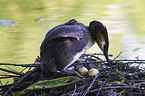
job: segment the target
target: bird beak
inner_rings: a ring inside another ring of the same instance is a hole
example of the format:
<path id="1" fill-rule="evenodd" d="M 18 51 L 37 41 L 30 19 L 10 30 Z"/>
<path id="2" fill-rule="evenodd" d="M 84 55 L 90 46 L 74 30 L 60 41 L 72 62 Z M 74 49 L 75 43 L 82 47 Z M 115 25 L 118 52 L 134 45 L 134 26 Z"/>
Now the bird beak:
<path id="1" fill-rule="evenodd" d="M 104 50 L 103 52 L 108 63 L 110 66 L 110 62 L 108 54 L 108 50 Z"/>

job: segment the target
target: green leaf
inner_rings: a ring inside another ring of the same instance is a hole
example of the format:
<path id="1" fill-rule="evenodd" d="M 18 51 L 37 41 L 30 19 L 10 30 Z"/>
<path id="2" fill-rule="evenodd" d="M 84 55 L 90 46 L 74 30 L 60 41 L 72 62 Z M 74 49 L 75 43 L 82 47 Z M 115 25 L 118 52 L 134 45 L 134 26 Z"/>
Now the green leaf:
<path id="1" fill-rule="evenodd" d="M 21 96 L 26 94 L 27 92 L 37 90 L 42 90 L 46 89 L 59 87 L 68 85 L 73 84 L 79 81 L 83 80 L 84 79 L 74 79 L 76 78 L 78 77 L 76 76 L 68 76 L 70 77 L 65 77 L 49 80 L 45 80 L 37 82 L 23 90 L 15 93 L 14 92 L 13 96 Z M 72 79 L 73 80 L 73 78 L 75 81 L 71 81 L 73 82 L 69 81 Z"/>
<path id="2" fill-rule="evenodd" d="M 127 84 L 119 81 L 113 81 L 115 82 L 110 82 L 111 85 L 118 85 L 123 86 L 127 86 Z"/>
<path id="3" fill-rule="evenodd" d="M 118 75 L 122 75 L 122 72 L 120 71 L 116 71 L 117 76 Z"/>

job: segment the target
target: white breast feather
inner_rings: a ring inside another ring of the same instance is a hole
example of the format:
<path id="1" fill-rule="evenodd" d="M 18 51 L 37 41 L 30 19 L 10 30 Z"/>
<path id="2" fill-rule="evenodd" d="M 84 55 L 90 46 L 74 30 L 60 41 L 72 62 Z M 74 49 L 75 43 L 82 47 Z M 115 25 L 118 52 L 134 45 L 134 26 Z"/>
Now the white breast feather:
<path id="1" fill-rule="evenodd" d="M 94 42 L 90 42 L 86 45 L 88 46 L 85 46 L 85 47 L 82 51 L 77 53 L 74 57 L 74 59 L 63 69 L 65 69 L 72 64 L 83 54 L 91 47 L 93 47 L 91 46 L 95 43 Z"/>

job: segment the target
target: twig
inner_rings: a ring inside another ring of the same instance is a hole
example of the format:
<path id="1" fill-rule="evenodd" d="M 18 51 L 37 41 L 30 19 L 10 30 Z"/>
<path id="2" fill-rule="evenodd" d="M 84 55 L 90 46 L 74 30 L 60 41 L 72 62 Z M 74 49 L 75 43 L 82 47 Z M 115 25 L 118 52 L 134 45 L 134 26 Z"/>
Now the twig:
<path id="1" fill-rule="evenodd" d="M 26 67 L 19 72 L 21 73 L 28 68 Z"/>
<path id="2" fill-rule="evenodd" d="M 82 90 L 82 92 L 85 86 L 86 88 L 86 85 L 82 86 L 80 86 L 80 87 L 76 89 L 78 90 Z M 74 92 L 74 91 L 75 90 L 71 91 L 60 96 L 65 96 Z M 80 95 L 82 93 L 81 91 Z"/>
<path id="3" fill-rule="evenodd" d="M 61 96 L 72 95 L 79 95 L 84 96 L 89 94 L 90 93 L 96 93 L 96 95 L 100 95 L 101 91 L 103 91 L 103 92 L 107 89 L 116 89 L 118 91 L 117 89 L 126 90 L 126 91 L 132 89 L 136 89 L 140 91 L 142 91 L 144 87 L 145 83 L 144 80 L 132 80 L 135 79 L 137 78 L 134 78 L 134 75 L 138 75 L 142 79 L 144 75 L 144 73 L 138 67 L 139 66 L 143 66 L 144 63 L 145 65 L 145 60 L 126 60 L 128 59 L 120 60 L 109 60 L 111 61 L 115 61 L 117 62 L 112 62 L 112 64 L 111 68 L 114 68 L 116 71 L 116 69 L 122 72 L 125 72 L 131 73 L 135 71 L 135 72 L 139 72 L 134 74 L 132 79 L 131 79 L 131 83 L 135 83 L 137 84 L 126 86 L 116 85 L 108 87 L 105 87 L 103 86 L 105 82 L 112 81 L 116 80 L 118 74 L 115 73 L 113 69 L 113 71 L 111 74 L 109 69 L 110 67 L 111 66 L 107 66 L 107 61 L 103 60 L 98 61 L 94 61 L 90 59 L 90 60 L 85 59 L 86 61 L 79 63 L 75 63 L 72 65 L 79 64 L 77 65 L 86 64 L 91 64 L 95 63 L 106 64 L 107 67 L 101 66 L 100 65 L 100 70 L 99 70 L 102 75 L 102 76 L 100 75 L 99 78 L 96 77 L 99 81 L 104 81 L 103 84 L 100 85 L 100 82 L 99 85 L 100 87 L 92 85 L 96 84 L 95 80 L 95 76 L 89 85 L 87 84 L 82 85 L 82 82 L 79 86 L 75 84 L 75 88 L 70 90 L 64 91 L 61 93 L 66 93 Z M 22 73 L 26 68 L 30 68 L 30 69 L 25 70 L 27 71 L 24 75 L 26 76 L 21 77 L 17 82 L 10 86 L 4 85 L 4 84 L 0 86 L 0 88 L 2 87 L 2 89 L 4 88 L 4 96 L 6 96 L 10 93 L 13 88 L 17 87 L 21 84 L 25 85 L 26 83 L 30 85 L 31 85 L 31 83 L 35 82 L 37 78 L 34 77 L 32 81 L 21 82 L 25 79 L 25 80 L 30 78 L 27 77 L 30 77 L 34 70 L 32 70 L 35 66 L 38 66 L 38 64 L 17 64 L 5 63 L 0 63 L 0 65 L 5 65 L 20 66 L 25 68 L 20 72 L 23 76 L 23 73 Z M 126 79 L 127 79 L 131 77 L 126 76 L 129 74 L 125 74 L 125 77 L 124 77 L 124 73 L 121 75 Z M 14 76 L 12 75 L 3 75 L 3 77 L 1 76 L 3 78 L 9 78 L 9 76 Z M 94 59 L 93 54 L 90 54 L 89 57 L 90 58 Z M 137 67 L 134 66 L 132 67 L 128 67 L 132 64 L 136 64 Z M 121 53 L 120 54 L 114 59 L 118 58 Z M 123 93 L 124 91 L 121 91 L 120 94 L 125 93 Z M 110 79 L 105 80 L 106 77 Z M 124 81 L 128 84 L 127 80 Z M 10 71 L 12 70 L 6 69 L 4 69 Z M 11 72 L 7 72 L 6 70 L 6 72 L 11 74 Z M 14 75 L 17 73 L 13 73 Z M 40 75 L 38 74 L 36 74 L 36 75 Z M 92 89 L 92 86 L 94 87 Z M 135 91 L 133 90 L 132 90 L 133 92 Z M 105 54 L 100 54 L 103 55 Z M 140 74 L 138 73 L 141 72 Z M 2 86 L 7 86 L 5 87 Z M 34 75 L 35 77 L 35 73 Z M 20 76 L 19 74 L 18 76 Z M 85 80 L 84 82 L 86 82 Z M 141 88 L 140 86 L 141 84 Z M 87 79 L 87 76 L 86 77 Z M 113 77 L 114 76 L 116 77 Z M 37 92 L 36 93 L 37 95 Z M 32 67 L 32 69 L 31 68 Z"/>
<path id="4" fill-rule="evenodd" d="M 82 54 L 85 55 L 105 55 L 102 53 L 91 53 L 89 54 Z M 107 55 L 112 57 L 114 55 L 111 54 L 109 54 Z"/>
<path id="5" fill-rule="evenodd" d="M 131 81 L 137 82 L 145 82 L 145 80 L 133 80 Z M 124 82 L 129 81 L 131 80 L 124 80 L 126 81 Z"/>
<path id="6" fill-rule="evenodd" d="M 0 85 L 2 86 L 3 85 L 0 79 Z"/>
<path id="7" fill-rule="evenodd" d="M 3 79 L 15 77 L 17 76 L 3 76 L 5 77 L 0 77 L 0 79 Z M 19 76 L 18 75 L 18 77 L 19 77 Z"/>
<path id="8" fill-rule="evenodd" d="M 61 96 L 65 96 L 65 93 L 68 91 L 69 87 L 70 86 L 68 86 Z"/>
<path id="9" fill-rule="evenodd" d="M 8 84 L 6 85 L 1 85 L 0 88 L 7 87 L 8 86 L 12 86 L 12 84 Z"/>
<path id="10" fill-rule="evenodd" d="M 131 87 L 129 86 L 111 86 L 109 87 L 103 87 L 101 90 L 104 89 L 117 89 L 122 88 L 123 89 L 124 88 L 129 89 Z M 90 91 L 88 91 L 92 93 L 93 92 L 99 91 L 100 89 L 95 89 Z M 138 87 L 132 86 L 132 89 L 140 89 L 142 88 Z"/>
<path id="11" fill-rule="evenodd" d="M 9 65 L 16 66 L 29 67 L 36 67 L 40 64 L 19 64 L 7 63 L 0 63 L 0 65 Z"/>
<path id="12" fill-rule="evenodd" d="M 133 84 L 132 80 L 133 78 L 131 74 L 131 82 L 130 87 L 131 93 L 132 95 L 132 82 Z"/>
<path id="13" fill-rule="evenodd" d="M 84 87 L 80 89 L 81 93 L 80 91 L 80 96 L 81 96 L 82 92 L 83 94 Z"/>
<path id="14" fill-rule="evenodd" d="M 99 60 L 103 60 L 102 59 L 98 57 L 93 54 L 94 55 L 88 54 L 86 54 L 82 56 L 83 58 L 85 56 L 90 57 L 88 56 L 93 57 Z"/>
<path id="15" fill-rule="evenodd" d="M 6 67 L 12 71 L 16 71 L 6 65 L 4 66 Z"/>
<path id="16" fill-rule="evenodd" d="M 126 61 L 128 64 L 129 63 L 145 63 L 145 60 L 130 60 L 124 59 L 122 60 L 109 60 L 112 61 Z M 108 62 L 104 60 L 102 61 L 97 61 L 85 62 L 75 63 L 70 66 L 78 65 L 87 64 L 97 63 L 101 63 Z M 127 62 L 127 61 L 131 61 L 129 62 Z"/>
<path id="17" fill-rule="evenodd" d="M 6 75 L 0 74 L 0 76 L 16 76 L 14 75 Z"/>
<path id="18" fill-rule="evenodd" d="M 6 65 L 5 66 L 12 71 L 16 71 Z M 22 73 L 23 75 L 22 71 L 17 74 L 15 74 L 17 75 L 13 77 L 15 77 L 20 74 Z M 14 76 L 11 76 L 13 75 L 9 76 L 10 78 Z M 7 76 L 8 76 L 8 75 L 7 74 Z"/>
<path id="19" fill-rule="evenodd" d="M 106 83 L 107 79 L 106 77 L 106 79 L 102 85 L 101 85 L 100 89 L 97 94 L 97 96 L 98 96 L 100 91 L 105 83 Z"/>
<path id="20" fill-rule="evenodd" d="M 1 74 L 0 76 L 4 76 L 2 77 L 0 77 L 0 79 L 3 79 L 15 77 L 19 77 L 20 76 L 10 75 L 3 75 Z"/>
<path id="21" fill-rule="evenodd" d="M 5 63 L 0 63 L 0 65 L 10 65 L 15 66 L 28 67 L 36 67 L 40 65 L 38 64 L 19 64 Z M 106 62 L 108 61 L 102 60 L 100 61 L 95 61 L 87 62 L 75 63 L 72 65 L 79 64 L 79 65 L 84 64 L 97 63 L 101 63 Z M 145 63 L 144 61 L 145 61 L 145 60 L 130 60 L 125 59 L 123 60 L 109 60 L 111 61 L 130 61 L 136 63 L 140 63 L 138 62 Z M 97 55 L 104 55 L 102 54 L 98 54 L 94 53 Z M 111 53 L 110 55 L 112 56 Z M 129 63 L 131 62 L 127 62 Z"/>
<path id="22" fill-rule="evenodd" d="M 16 82 L 5 92 L 3 96 L 7 96 L 9 92 L 10 91 L 15 87 L 19 85 L 24 79 L 34 72 L 40 68 L 38 66 L 37 68 L 27 74 L 20 79 Z"/>
<path id="23" fill-rule="evenodd" d="M 98 76 L 98 74 L 97 74 L 90 85 L 89 86 L 84 92 L 82 96 L 86 96 L 86 95 L 89 91 L 91 87 L 95 81 Z"/>
<path id="24" fill-rule="evenodd" d="M 138 67 L 142 64 L 140 62 L 135 68 L 135 69 L 140 68 Z"/>
<path id="25" fill-rule="evenodd" d="M 121 51 L 113 60 L 117 59 L 122 53 L 124 51 Z"/>
<path id="26" fill-rule="evenodd" d="M 31 96 L 33 94 L 31 93 L 35 93 L 32 91 L 25 96 Z M 38 95 L 33 95 L 36 96 Z M 42 96 L 43 96 L 43 95 L 42 94 Z"/>
<path id="27" fill-rule="evenodd" d="M 137 83 L 132 86 L 142 85 L 140 84 L 145 84 L 145 82 L 140 82 L 142 83 Z"/>
<path id="28" fill-rule="evenodd" d="M 24 74 L 22 74 L 13 70 L 13 71 L 8 70 L 6 69 L 0 68 L 0 70 L 11 73 L 16 74 L 22 76 L 24 76 Z"/>
<path id="29" fill-rule="evenodd" d="M 10 82 L 8 80 L 5 85 L 6 85 Z"/>
<path id="30" fill-rule="evenodd" d="M 72 96 L 74 96 L 77 88 L 76 82 L 75 84 L 75 88 L 73 93 Z"/>
<path id="31" fill-rule="evenodd" d="M 120 95 L 126 91 L 126 89 L 125 89 L 118 93 L 119 96 L 122 96 Z"/>
<path id="32" fill-rule="evenodd" d="M 113 61 L 131 61 L 137 63 L 135 62 L 139 63 L 137 61 L 144 63 L 145 63 L 145 62 L 142 61 L 145 61 L 145 60 L 135 60 L 123 59 L 119 59 L 117 60 L 110 60 Z"/>

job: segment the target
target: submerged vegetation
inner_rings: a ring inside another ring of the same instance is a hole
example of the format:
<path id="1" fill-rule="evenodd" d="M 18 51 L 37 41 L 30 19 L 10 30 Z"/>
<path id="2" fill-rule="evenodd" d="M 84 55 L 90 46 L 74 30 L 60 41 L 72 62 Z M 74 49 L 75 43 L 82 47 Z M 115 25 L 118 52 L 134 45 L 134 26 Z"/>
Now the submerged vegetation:
<path id="1" fill-rule="evenodd" d="M 107 65 L 109 64 L 98 56 L 103 54 L 99 54 L 93 53 L 95 54 L 84 54 L 71 66 L 67 69 L 67 70 L 71 72 L 75 68 L 84 66 L 88 69 L 93 68 L 97 69 L 100 72 L 95 76 L 89 76 L 87 75 L 83 76 L 79 76 L 75 74 L 71 75 L 67 73 L 54 73 L 49 76 L 47 75 L 43 75 L 41 74 L 41 70 L 39 67 L 39 58 L 37 58 L 35 63 L 33 64 L 16 64 L 4 63 L 0 63 L 0 65 L 25 67 L 21 72 L 17 72 L 13 70 L 0 68 L 0 70 L 4 71 L 7 73 L 5 74 L 1 74 L 0 78 L 3 79 L 9 78 L 13 78 L 14 80 L 12 84 L 3 84 L 1 83 L 0 89 L 1 87 L 0 94 L 6 96 L 12 95 L 15 96 L 23 96 L 24 94 L 28 96 L 36 96 L 40 95 L 51 96 L 53 95 L 58 96 L 144 96 L 145 94 L 145 68 L 144 63 L 145 65 L 145 60 L 111 60 L 111 65 Z M 26 71 L 28 72 L 24 72 L 25 69 L 30 69 Z M 46 79 L 47 77 L 47 80 L 43 80 Z"/>

